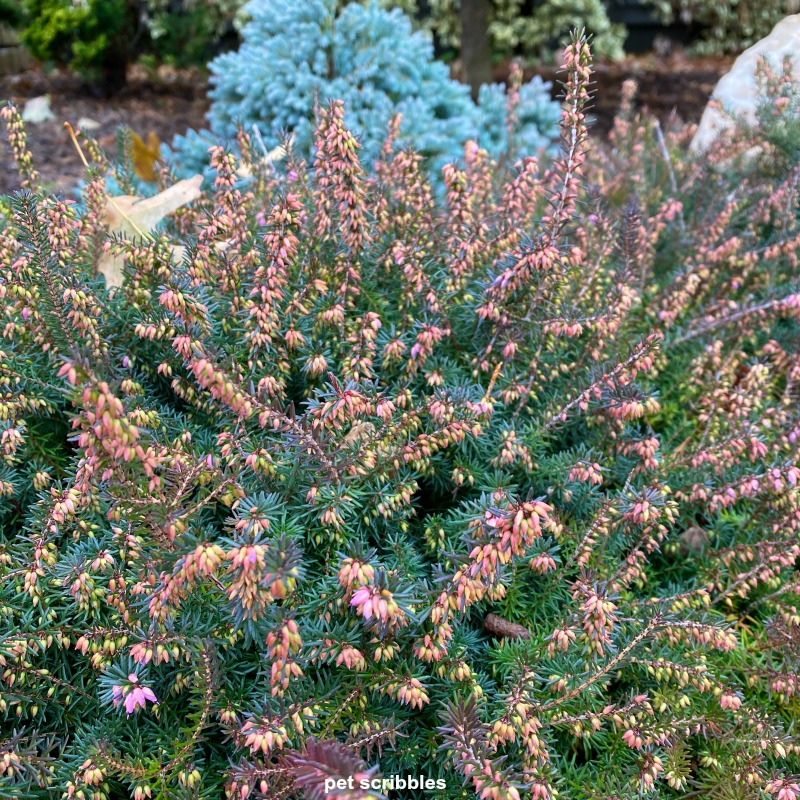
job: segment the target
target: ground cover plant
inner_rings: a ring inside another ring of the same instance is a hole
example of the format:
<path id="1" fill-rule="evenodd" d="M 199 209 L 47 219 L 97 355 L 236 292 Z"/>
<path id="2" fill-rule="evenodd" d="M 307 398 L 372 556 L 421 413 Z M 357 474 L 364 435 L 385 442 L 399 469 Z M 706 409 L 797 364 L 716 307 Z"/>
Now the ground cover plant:
<path id="1" fill-rule="evenodd" d="M 82 142 L 92 166 L 82 205 L 40 195 L 19 116 L 11 106 L 3 112 L 25 190 L 2 204 L 0 295 L 3 310 L 0 505 L 0 686 L 2 797 L 30 798 L 379 797 L 377 790 L 325 791 L 327 779 L 400 776 L 443 781 L 433 790 L 404 789 L 391 796 L 453 798 L 800 797 L 797 678 L 800 655 L 798 599 L 800 304 L 797 281 L 799 158 L 789 133 L 796 120 L 790 75 L 764 73 L 763 130 L 742 130 L 701 160 L 684 155 L 691 130 L 664 131 L 653 121 L 631 115 L 629 89 L 608 149 L 591 149 L 585 132 L 591 59 L 586 41 L 578 36 L 566 50 L 562 156 L 549 167 L 524 154 L 499 166 L 473 143 L 443 173 L 445 197 L 435 198 L 417 154 L 394 146 L 395 120 L 373 171 L 365 171 L 340 102 L 320 107 L 313 162 L 291 154 L 278 170 L 242 131 L 235 152 L 214 148 L 215 188 L 151 234 L 105 243 L 107 169 L 126 191 L 129 167 L 109 164 L 90 139 Z M 124 283 L 110 292 L 96 268 L 106 246 L 124 255 Z M 252 181 L 239 187 L 242 165 Z"/>

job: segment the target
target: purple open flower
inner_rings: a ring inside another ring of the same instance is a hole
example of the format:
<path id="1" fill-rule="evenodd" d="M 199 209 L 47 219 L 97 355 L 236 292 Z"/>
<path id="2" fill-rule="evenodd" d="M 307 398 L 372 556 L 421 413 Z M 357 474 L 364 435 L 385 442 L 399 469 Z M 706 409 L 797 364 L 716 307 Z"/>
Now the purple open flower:
<path id="1" fill-rule="evenodd" d="M 154 692 L 148 687 L 138 685 L 138 675 L 132 673 L 127 676 L 131 685 L 127 686 L 120 686 L 116 685 L 112 687 L 112 693 L 113 703 L 116 707 L 121 701 L 123 702 L 128 716 L 135 712 L 138 708 L 145 708 L 148 700 L 155 704 L 158 702 Z"/>
<path id="2" fill-rule="evenodd" d="M 137 686 L 132 688 L 125 698 L 125 707 L 128 715 L 134 712 L 138 707 L 145 708 L 147 700 L 156 704 L 157 700 L 156 697 L 151 689 L 147 687 L 141 687 Z"/>

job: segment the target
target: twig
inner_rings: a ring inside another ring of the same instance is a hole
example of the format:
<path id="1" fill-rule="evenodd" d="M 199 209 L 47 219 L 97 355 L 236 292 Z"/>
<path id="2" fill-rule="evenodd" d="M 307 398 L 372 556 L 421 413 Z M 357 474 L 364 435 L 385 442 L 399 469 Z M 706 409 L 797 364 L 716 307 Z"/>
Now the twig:
<path id="1" fill-rule="evenodd" d="M 146 241 L 152 238 L 149 234 L 141 230 L 139 226 L 124 212 L 110 195 L 106 194 L 106 198 L 119 214 L 122 218 L 126 220 L 140 237 Z M 89 170 L 90 166 L 77 139 L 74 130 L 69 122 L 65 122 L 64 126 L 68 133 L 85 167 Z"/>
<path id="2" fill-rule="evenodd" d="M 510 621 L 493 613 L 488 613 L 484 619 L 483 624 L 484 630 L 501 638 L 519 639 L 528 640 L 532 637 L 529 630 L 521 625 Z"/>
<path id="3" fill-rule="evenodd" d="M 670 156 L 666 146 L 660 123 L 657 119 L 654 124 L 654 128 L 658 144 L 667 168 L 671 187 L 674 194 L 678 195 L 678 188 L 676 179 L 672 165 Z M 685 234 L 685 222 L 681 213 L 678 218 L 681 229 Z"/>

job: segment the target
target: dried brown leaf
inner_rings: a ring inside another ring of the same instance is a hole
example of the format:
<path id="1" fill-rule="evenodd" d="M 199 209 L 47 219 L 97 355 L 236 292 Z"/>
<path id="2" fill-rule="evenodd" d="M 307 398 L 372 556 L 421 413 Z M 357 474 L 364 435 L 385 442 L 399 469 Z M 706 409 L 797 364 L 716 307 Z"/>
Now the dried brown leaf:
<path id="1" fill-rule="evenodd" d="M 150 198 L 144 198 L 128 195 L 109 197 L 106 205 L 104 223 L 110 234 L 130 239 L 146 237 L 167 215 L 197 199 L 201 193 L 202 175 L 199 174 L 179 182 Z M 122 286 L 124 257 L 105 251 L 98 262 L 98 271 L 104 275 L 107 288 Z"/>

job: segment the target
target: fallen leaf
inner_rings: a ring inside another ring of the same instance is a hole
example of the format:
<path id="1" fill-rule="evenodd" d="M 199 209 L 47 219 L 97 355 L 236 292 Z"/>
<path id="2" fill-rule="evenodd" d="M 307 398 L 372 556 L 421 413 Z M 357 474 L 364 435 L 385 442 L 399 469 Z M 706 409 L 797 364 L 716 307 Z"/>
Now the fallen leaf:
<path id="1" fill-rule="evenodd" d="M 279 145 L 266 153 L 263 158 L 259 159 L 257 163 L 269 166 L 278 162 L 286 157 L 287 152 L 283 145 Z M 250 165 L 242 163 L 237 168 L 236 173 L 241 178 L 247 178 L 251 176 L 253 171 Z M 292 134 L 289 140 L 290 144 L 293 140 L 295 135 Z"/>
<path id="2" fill-rule="evenodd" d="M 77 128 L 84 132 L 88 132 L 96 130 L 101 127 L 101 123 L 91 118 L 87 117 L 80 117 L 77 123 Z"/>
<path id="3" fill-rule="evenodd" d="M 710 540 L 708 532 L 699 526 L 694 525 L 688 528 L 679 535 L 678 539 L 681 553 L 685 555 L 702 553 L 708 544 Z"/>
<path id="4" fill-rule="evenodd" d="M 146 143 L 136 132 L 132 132 L 131 138 L 132 144 L 132 156 L 133 168 L 136 175 L 147 182 L 157 182 L 157 175 L 154 168 L 161 155 L 161 145 L 158 135 L 153 131 L 149 132 Z"/>
<path id="5" fill-rule="evenodd" d="M 124 195 L 108 198 L 103 222 L 111 234 L 129 239 L 147 237 L 167 215 L 195 200 L 200 196 L 203 176 L 199 174 L 179 182 L 150 198 L 141 198 L 136 196 Z M 105 251 L 98 262 L 98 271 L 104 275 L 107 288 L 118 287 L 123 283 L 124 256 Z M 183 248 L 177 247 L 172 251 L 174 256 L 182 257 Z"/>
<path id="6" fill-rule="evenodd" d="M 22 119 L 25 123 L 36 124 L 54 120 L 55 116 L 52 111 L 49 94 L 32 98 L 25 103 L 22 113 Z"/>
<path id="7" fill-rule="evenodd" d="M 354 423 L 349 432 L 341 440 L 341 445 L 349 446 L 357 444 L 366 439 L 371 438 L 375 431 L 374 425 L 367 421 Z"/>

